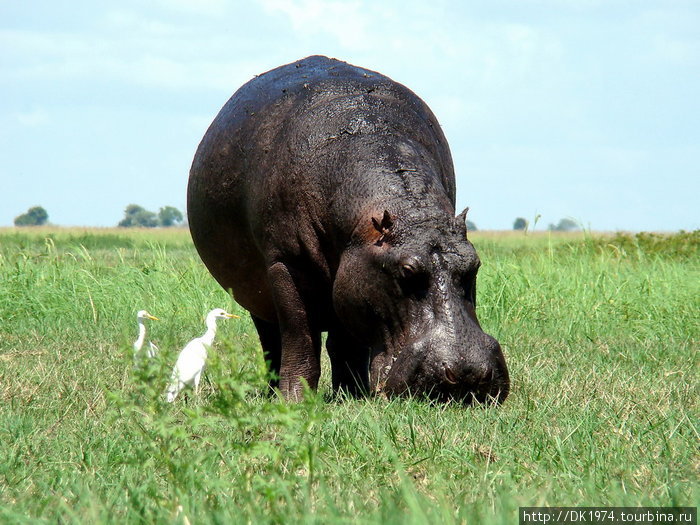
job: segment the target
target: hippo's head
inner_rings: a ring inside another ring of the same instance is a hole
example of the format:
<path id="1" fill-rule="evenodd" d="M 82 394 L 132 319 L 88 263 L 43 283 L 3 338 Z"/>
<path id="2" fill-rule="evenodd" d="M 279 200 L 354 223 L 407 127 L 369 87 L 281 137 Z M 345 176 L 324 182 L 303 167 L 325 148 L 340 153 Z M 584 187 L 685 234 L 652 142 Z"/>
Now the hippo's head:
<path id="1" fill-rule="evenodd" d="M 357 228 L 352 243 L 342 256 L 333 289 L 333 299 L 336 312 L 349 331 L 371 349 L 370 382 L 373 389 L 391 395 L 407 393 L 425 394 L 433 398 L 483 402 L 490 398 L 502 403 L 509 391 L 509 378 L 504 357 L 498 342 L 482 331 L 476 316 L 476 278 L 480 262 L 476 252 L 466 235 L 466 210 L 455 219 L 450 215 L 416 222 L 410 218 L 411 213 L 393 215 L 387 211 Z"/>

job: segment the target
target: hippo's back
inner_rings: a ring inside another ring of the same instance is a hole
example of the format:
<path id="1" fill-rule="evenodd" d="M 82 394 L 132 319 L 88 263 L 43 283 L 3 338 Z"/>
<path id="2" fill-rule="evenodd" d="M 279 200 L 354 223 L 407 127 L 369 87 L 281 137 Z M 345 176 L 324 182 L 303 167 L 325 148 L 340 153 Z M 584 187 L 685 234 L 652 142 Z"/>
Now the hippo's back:
<path id="1" fill-rule="evenodd" d="M 281 155 L 285 161 L 308 163 L 310 157 L 328 147 L 331 140 L 350 134 L 366 134 L 417 135 L 433 153 L 451 167 L 449 149 L 435 117 L 425 103 L 406 87 L 379 73 L 322 56 L 311 56 L 300 61 L 282 66 L 260 75 L 243 85 L 226 103 L 210 126 L 196 152 L 190 174 L 188 193 L 188 214 L 195 217 L 203 205 L 209 208 L 216 203 L 227 208 L 242 197 L 247 198 L 250 194 L 247 183 L 258 183 L 257 177 L 281 176 Z"/>

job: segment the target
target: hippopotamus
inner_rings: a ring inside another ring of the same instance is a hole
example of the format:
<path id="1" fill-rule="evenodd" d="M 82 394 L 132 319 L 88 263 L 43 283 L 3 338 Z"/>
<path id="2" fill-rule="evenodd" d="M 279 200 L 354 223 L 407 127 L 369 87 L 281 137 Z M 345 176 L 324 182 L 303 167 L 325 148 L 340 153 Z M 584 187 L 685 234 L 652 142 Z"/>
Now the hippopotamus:
<path id="1" fill-rule="evenodd" d="M 466 210 L 455 217 L 455 178 L 451 153 L 438 121 L 426 104 L 408 88 L 379 73 L 322 56 L 311 56 L 256 76 L 233 94 L 210 125 L 194 156 L 188 183 L 187 204 L 189 226 L 196 249 L 211 274 L 252 317 L 272 376 L 271 383 L 288 400 L 299 400 L 305 387 L 316 388 L 320 377 L 322 332 L 327 332 L 326 348 L 330 361 L 333 390 L 355 395 L 373 394 L 426 396 L 435 400 L 503 402 L 509 391 L 509 376 L 500 343 L 481 329 L 476 312 L 476 281 L 480 260 L 466 233 Z"/>

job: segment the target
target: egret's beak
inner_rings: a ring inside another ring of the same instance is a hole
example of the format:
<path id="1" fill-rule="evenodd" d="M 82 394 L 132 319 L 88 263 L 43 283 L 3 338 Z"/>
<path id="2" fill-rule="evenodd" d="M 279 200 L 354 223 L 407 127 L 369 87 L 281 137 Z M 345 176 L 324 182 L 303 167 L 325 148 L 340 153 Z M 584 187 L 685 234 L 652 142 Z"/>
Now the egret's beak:
<path id="1" fill-rule="evenodd" d="M 240 316 L 233 314 L 226 314 L 226 317 L 231 318 L 240 318 Z"/>
<path id="2" fill-rule="evenodd" d="M 156 317 L 149 314 L 147 317 L 149 318 L 147 319 L 159 321 L 160 319 Z"/>

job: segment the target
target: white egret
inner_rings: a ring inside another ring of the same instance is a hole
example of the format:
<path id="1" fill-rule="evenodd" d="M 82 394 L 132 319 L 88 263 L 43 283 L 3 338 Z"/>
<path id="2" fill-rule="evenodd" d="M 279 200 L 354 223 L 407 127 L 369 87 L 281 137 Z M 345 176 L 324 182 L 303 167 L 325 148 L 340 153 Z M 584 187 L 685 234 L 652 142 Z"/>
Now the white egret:
<path id="1" fill-rule="evenodd" d="M 145 320 L 159 320 L 158 318 L 152 315 L 145 310 L 140 310 L 137 314 L 137 320 L 139 328 L 139 334 L 137 340 L 133 343 L 134 359 L 136 359 L 144 344 L 146 333 Z M 154 343 L 149 341 L 149 346 L 146 352 L 147 358 L 153 358 L 158 351 L 158 347 Z"/>
<path id="2" fill-rule="evenodd" d="M 222 309 L 218 308 L 209 312 L 206 317 L 207 330 L 203 336 L 191 340 L 180 353 L 172 372 L 171 382 L 167 390 L 167 402 L 173 402 L 181 390 L 187 385 L 192 385 L 197 393 L 202 371 L 206 363 L 208 349 L 213 343 L 216 333 L 218 319 L 239 318 L 239 316 L 228 313 Z"/>

